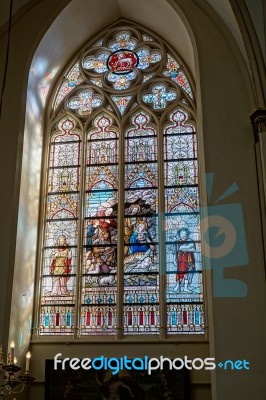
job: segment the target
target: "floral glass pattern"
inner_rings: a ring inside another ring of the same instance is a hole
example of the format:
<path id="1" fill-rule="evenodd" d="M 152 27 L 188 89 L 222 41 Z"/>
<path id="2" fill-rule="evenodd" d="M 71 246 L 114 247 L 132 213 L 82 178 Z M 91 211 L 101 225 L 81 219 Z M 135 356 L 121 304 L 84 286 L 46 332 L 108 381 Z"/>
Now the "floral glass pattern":
<path id="1" fill-rule="evenodd" d="M 102 97 L 99 95 L 93 93 L 95 92 L 91 89 L 85 89 L 80 92 L 79 95 L 71 98 L 70 99 L 68 103 L 68 106 L 70 110 L 77 110 L 77 112 L 81 115 L 86 115 L 91 114 L 93 108 L 96 108 L 102 105 Z"/>

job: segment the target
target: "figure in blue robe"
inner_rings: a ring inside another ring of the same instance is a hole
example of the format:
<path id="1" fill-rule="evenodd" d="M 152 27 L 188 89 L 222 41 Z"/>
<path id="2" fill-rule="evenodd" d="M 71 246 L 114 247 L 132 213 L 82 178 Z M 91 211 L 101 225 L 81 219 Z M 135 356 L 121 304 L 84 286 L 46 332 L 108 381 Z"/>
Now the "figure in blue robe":
<path id="1" fill-rule="evenodd" d="M 145 221 L 142 222 L 141 222 L 136 226 L 136 230 L 134 231 L 130 237 L 130 245 L 129 254 L 138 253 L 136 252 L 146 253 L 150 248 L 150 244 L 152 241 L 152 239 L 150 235 L 147 231 L 146 229 L 147 225 Z"/>

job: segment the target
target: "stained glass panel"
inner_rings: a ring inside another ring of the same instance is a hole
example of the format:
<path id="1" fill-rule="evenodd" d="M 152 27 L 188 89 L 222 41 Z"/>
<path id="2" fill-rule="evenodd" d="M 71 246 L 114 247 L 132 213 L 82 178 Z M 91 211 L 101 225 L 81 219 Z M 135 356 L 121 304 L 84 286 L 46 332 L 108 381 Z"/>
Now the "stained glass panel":
<path id="1" fill-rule="evenodd" d="M 145 82 L 151 79 L 154 75 L 152 72 L 151 74 L 147 74 L 143 76 L 143 82 Z"/>
<path id="2" fill-rule="evenodd" d="M 198 175 L 197 168 L 197 163 L 194 159 L 190 161 L 169 161 L 165 166 L 165 184 L 168 186 L 181 185 L 185 185 L 196 184 Z"/>
<path id="3" fill-rule="evenodd" d="M 109 190 L 117 189 L 118 185 L 117 182 L 117 178 L 118 172 L 116 167 L 112 165 L 101 165 L 97 167 L 96 166 L 87 168 L 87 177 L 86 184 L 87 182 L 86 188 L 89 190 L 94 189 L 95 193 L 92 194 L 93 199 L 94 198 L 98 197 L 96 190 L 101 190 L 104 197 L 105 198 Z M 90 204 L 93 203 L 92 199 Z"/>
<path id="4" fill-rule="evenodd" d="M 116 75 L 116 74 L 112 72 L 108 73 L 108 80 L 113 83 L 113 87 L 117 90 L 123 90 L 129 88 L 130 86 L 131 81 L 133 81 L 137 76 L 136 72 L 134 71 L 132 71 L 126 75 Z"/>
<path id="5" fill-rule="evenodd" d="M 171 133 L 173 136 L 167 136 L 165 139 L 165 158 L 169 160 L 173 159 L 175 160 L 186 159 L 197 158 L 196 139 L 196 135 L 186 134 L 183 135 L 177 134 L 174 136 L 174 133 L 172 129 Z M 169 129 L 167 134 L 170 134 L 170 129 Z"/>
<path id="6" fill-rule="evenodd" d="M 168 91 L 166 85 L 162 83 L 160 83 L 155 85 L 151 88 L 151 92 L 149 92 L 143 95 L 143 99 L 144 103 L 151 104 L 152 108 L 155 110 L 160 110 L 165 109 L 169 102 L 170 102 L 174 101 L 177 97 L 177 93 L 173 90 L 169 89 Z"/>
<path id="7" fill-rule="evenodd" d="M 39 333 L 42 335 L 73 335 L 75 324 L 75 310 L 73 306 L 65 305 L 67 306 L 56 306 L 50 305 L 52 306 L 46 305 L 48 306 L 41 307 L 40 314 L 40 326 Z"/>
<path id="8" fill-rule="evenodd" d="M 158 218 L 156 213 L 157 207 L 157 164 L 150 161 L 157 161 L 157 133 L 155 128 L 149 124 L 150 118 L 147 113 L 140 111 L 131 118 L 132 127 L 127 128 L 125 144 L 125 185 L 126 189 L 125 194 L 124 239 L 124 328 L 125 334 L 156 333 L 159 325 L 158 304 L 159 283 L 158 264 Z"/>
<path id="9" fill-rule="evenodd" d="M 138 162 L 145 161 L 155 161 L 157 158 L 157 153 L 156 130 L 152 127 L 147 125 L 151 119 L 145 112 L 140 112 L 134 115 L 132 121 L 134 123 L 134 127 L 127 130 L 125 141 L 126 148 L 125 161 L 128 162 L 135 163 L 137 160 Z M 141 166 L 138 167 L 141 169 Z"/>
<path id="10" fill-rule="evenodd" d="M 191 87 L 186 76 L 185 72 L 180 69 L 180 65 L 174 57 L 168 53 L 167 56 L 166 70 L 162 73 L 167 77 L 170 77 L 173 81 L 188 93 L 191 98 L 193 98 L 193 95 Z"/>
<path id="11" fill-rule="evenodd" d="M 45 238 L 43 258 L 43 272 L 41 295 L 41 301 L 43 313 L 40 329 L 40 333 L 47 334 L 52 333 L 57 334 L 62 333 L 67 334 L 73 332 L 74 317 L 73 316 L 73 305 L 75 301 L 76 274 L 77 262 L 77 226 L 79 207 L 79 185 L 80 153 L 81 145 L 79 132 L 75 130 L 75 122 L 72 118 L 66 117 L 61 120 L 58 125 L 58 129 L 52 136 L 52 141 L 50 149 L 49 166 L 47 208 L 46 215 Z"/>
<path id="12" fill-rule="evenodd" d="M 142 34 L 143 41 L 153 41 L 153 40 L 150 36 L 146 34 Z"/>
<path id="13" fill-rule="evenodd" d="M 97 78 L 91 78 L 90 81 L 92 83 L 99 87 L 102 87 L 103 86 L 102 81 L 101 79 Z"/>
<path id="14" fill-rule="evenodd" d="M 166 246 L 167 250 L 166 257 L 167 289 L 167 298 L 168 302 L 197 302 L 202 301 L 202 270 L 200 254 L 199 221 L 198 215 L 172 215 L 166 217 L 167 228 L 166 233 Z M 195 225 L 192 224 L 193 221 Z"/>
<path id="15" fill-rule="evenodd" d="M 118 176 L 118 131 L 113 125 L 113 118 L 108 114 L 102 114 L 93 120 L 93 127 L 88 134 L 88 152 L 87 156 L 88 164 L 87 170 L 86 185 L 86 197 L 84 235 L 85 240 L 83 260 L 84 264 L 83 272 L 82 293 L 83 305 L 87 304 L 91 307 L 83 307 L 81 322 L 83 334 L 115 334 L 115 307 L 117 263 L 117 198 Z"/>
<path id="16" fill-rule="evenodd" d="M 116 141 L 114 140 L 110 140 L 105 142 L 99 141 L 91 142 L 89 145 L 88 163 L 91 165 L 100 163 L 102 164 L 113 163 L 117 163 L 117 150 Z"/>
<path id="17" fill-rule="evenodd" d="M 150 188 L 157 184 L 157 175 L 158 173 L 156 164 L 152 163 L 142 163 L 138 164 L 125 164 L 125 171 L 126 177 L 125 182 L 126 188 Z"/>
<path id="18" fill-rule="evenodd" d="M 111 96 L 112 99 L 116 105 L 119 110 L 121 115 L 124 114 L 126 108 L 129 102 L 132 97 L 133 96 Z"/>
<path id="19" fill-rule="evenodd" d="M 78 96 L 72 97 L 68 102 L 68 107 L 72 110 L 76 111 L 80 115 L 88 115 L 91 113 L 93 109 L 98 107 L 102 105 L 103 99 L 101 95 L 97 94 L 96 95 L 92 89 L 85 89 L 80 92 Z"/>
<path id="20" fill-rule="evenodd" d="M 179 108 L 170 114 L 170 123 L 164 129 L 164 155 L 165 161 L 164 165 L 165 175 L 165 204 L 166 208 L 165 223 L 166 253 L 166 273 L 167 277 L 166 298 L 168 305 L 167 321 L 168 333 L 174 333 L 180 332 L 187 333 L 201 333 L 203 329 L 201 315 L 203 296 L 199 215 L 199 202 L 197 181 L 196 137 L 194 133 L 194 126 L 187 123 L 189 113 Z"/>
<path id="21" fill-rule="evenodd" d="M 50 158 L 50 163 L 53 167 L 64 166 L 69 166 L 78 165 L 80 160 L 79 161 L 80 147 L 80 143 L 79 141 L 75 142 L 73 141 L 69 142 L 65 141 L 67 142 L 58 142 L 52 143 L 51 147 Z"/>
<path id="22" fill-rule="evenodd" d="M 60 218 L 65 218 L 74 217 L 74 218 L 78 216 L 77 213 L 79 205 L 79 195 L 76 193 L 73 194 L 69 193 L 61 193 L 63 194 L 52 195 L 48 195 L 47 204 L 47 218 L 49 219 L 58 218 L 60 214 Z"/>
<path id="23" fill-rule="evenodd" d="M 85 69 L 92 70 L 98 73 L 101 73 L 107 71 L 107 62 L 110 53 L 105 51 L 106 52 L 102 52 L 95 56 L 89 56 L 85 58 L 83 62 L 83 66 Z"/>
<path id="24" fill-rule="evenodd" d="M 167 308 L 167 329 L 169 334 L 183 333 L 190 334 L 200 334 L 204 333 L 204 313 L 202 305 L 188 304 L 178 304 L 174 305 L 169 305 Z"/>
<path id="25" fill-rule="evenodd" d="M 184 110 L 179 108 L 171 113 L 170 116 L 170 124 L 165 126 L 165 134 L 168 135 L 178 135 L 184 133 L 191 133 L 195 132 L 195 127 L 193 123 L 192 122 L 188 122 L 188 113 Z"/>
<path id="26" fill-rule="evenodd" d="M 42 301 L 49 304 L 50 302 L 61 304 L 72 304 L 76 301 L 74 300 L 75 288 L 75 278 L 69 274 L 63 273 L 59 274 L 57 270 L 58 266 L 53 269 L 51 265 L 51 273 L 56 270 L 56 275 L 51 277 L 49 276 L 47 277 L 43 276 L 43 290 Z M 51 257 L 58 258 L 58 252 L 54 251 L 51 255 Z"/>
<path id="27" fill-rule="evenodd" d="M 148 68 L 150 64 L 156 63 L 160 61 L 161 59 L 161 55 L 160 51 L 152 51 L 147 47 L 146 46 L 138 49 L 136 53 L 138 55 L 139 59 L 138 68 L 143 69 L 144 69 Z"/>
<path id="28" fill-rule="evenodd" d="M 193 186 L 189 187 L 167 188 L 165 190 L 165 194 L 166 212 L 177 212 L 182 213 L 196 211 L 194 212 L 199 212 L 199 205 L 198 188 Z"/>
<path id="29" fill-rule="evenodd" d="M 81 306 L 81 334 L 92 335 L 112 335 L 116 333 L 116 307 L 111 305 L 106 305 L 102 304 L 107 298 L 107 302 L 113 295 L 111 291 L 110 293 L 103 294 L 96 294 L 91 296 L 95 299 L 93 302 L 99 303 L 99 305 L 93 306 Z M 87 297 L 88 305 L 90 302 L 90 297 Z"/>
<path id="30" fill-rule="evenodd" d="M 129 88 L 134 83 L 138 76 L 137 70 L 141 71 L 148 70 L 161 62 L 162 58 L 162 53 L 159 45 L 156 41 L 151 49 L 147 43 L 154 40 L 149 36 L 144 34 L 143 39 L 146 43 L 139 46 L 138 45 L 139 38 L 135 37 L 135 32 L 130 30 L 123 30 L 114 33 L 106 46 L 96 50 L 94 54 L 92 54 L 93 50 L 91 49 L 84 58 L 82 64 L 84 69 L 90 74 L 94 74 L 105 75 L 105 77 L 115 90 L 124 90 Z M 96 79 L 93 75 L 90 79 Z M 102 41 L 100 45 L 104 45 Z M 155 48 L 157 44 L 158 48 Z"/>
<path id="31" fill-rule="evenodd" d="M 191 88 L 189 84 L 186 76 L 184 72 L 183 71 L 179 71 L 179 75 L 178 73 L 177 77 L 171 77 L 174 81 L 184 89 L 189 95 L 189 96 L 193 98 L 193 96 Z"/>
<path id="32" fill-rule="evenodd" d="M 68 74 L 66 76 L 66 80 L 62 83 L 54 102 L 54 108 L 56 108 L 66 95 L 72 91 L 77 85 L 81 84 L 84 80 L 81 75 L 80 72 L 79 63 L 76 63 L 70 70 Z"/>
<path id="33" fill-rule="evenodd" d="M 51 271 L 51 267 L 54 253 L 58 250 L 58 242 L 54 242 L 54 246 L 48 246 L 44 249 L 43 256 L 43 276 L 49 276 L 49 275 Z M 76 274 L 77 264 L 77 247 L 73 246 L 69 246 L 70 251 L 69 252 L 70 257 L 68 258 L 71 258 L 71 275 L 75 275 Z"/>
<path id="34" fill-rule="evenodd" d="M 158 334 L 160 325 L 159 324 L 159 308 L 158 301 L 159 301 L 157 293 L 150 293 L 150 298 L 147 295 L 147 291 L 138 290 L 137 292 L 134 291 L 128 298 L 129 305 L 124 305 L 124 334 Z M 152 301 L 151 304 L 147 304 L 147 302 L 151 297 Z M 139 305 L 130 305 L 136 301 Z"/>
<path id="35" fill-rule="evenodd" d="M 109 43 L 109 47 L 112 51 L 116 51 L 122 49 L 127 49 L 132 50 L 136 47 L 137 43 L 137 41 L 135 38 L 131 37 L 131 35 L 130 31 L 120 31 L 119 33 L 115 34 L 115 40 L 114 40 Z"/>

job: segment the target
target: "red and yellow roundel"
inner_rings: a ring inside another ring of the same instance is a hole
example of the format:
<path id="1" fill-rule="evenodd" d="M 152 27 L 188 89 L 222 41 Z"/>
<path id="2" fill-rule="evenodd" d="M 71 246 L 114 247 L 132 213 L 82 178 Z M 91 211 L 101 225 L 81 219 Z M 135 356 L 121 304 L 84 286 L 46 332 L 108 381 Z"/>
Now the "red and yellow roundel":
<path id="1" fill-rule="evenodd" d="M 108 68 L 114 73 L 117 74 L 126 74 L 131 72 L 138 64 L 138 55 L 133 52 L 129 50 L 119 50 L 111 54 L 107 61 Z"/>

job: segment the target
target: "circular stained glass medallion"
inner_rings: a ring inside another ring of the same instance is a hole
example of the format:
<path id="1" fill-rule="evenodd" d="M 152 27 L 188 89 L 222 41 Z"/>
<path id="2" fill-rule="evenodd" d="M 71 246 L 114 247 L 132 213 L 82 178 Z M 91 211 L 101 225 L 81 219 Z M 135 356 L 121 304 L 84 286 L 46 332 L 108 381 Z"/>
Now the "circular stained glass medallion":
<path id="1" fill-rule="evenodd" d="M 107 61 L 107 65 L 110 70 L 115 74 L 121 75 L 122 74 L 127 74 L 131 72 L 138 64 L 138 58 L 137 54 L 136 54 L 130 50 L 125 49 L 121 49 L 117 51 L 112 53 L 109 57 Z"/>

